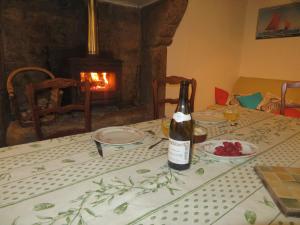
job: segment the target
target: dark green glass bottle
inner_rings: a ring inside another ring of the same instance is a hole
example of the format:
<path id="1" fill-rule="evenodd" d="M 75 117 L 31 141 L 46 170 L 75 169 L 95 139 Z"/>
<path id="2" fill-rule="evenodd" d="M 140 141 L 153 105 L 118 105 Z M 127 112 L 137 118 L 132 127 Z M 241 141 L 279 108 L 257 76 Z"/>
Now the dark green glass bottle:
<path id="1" fill-rule="evenodd" d="M 191 163 L 192 151 L 193 124 L 191 114 L 190 108 L 188 100 L 188 91 L 189 85 L 188 81 L 181 81 L 180 85 L 180 89 L 179 102 L 176 109 L 170 124 L 169 137 L 168 161 L 169 167 L 178 170 L 184 170 L 189 168 Z"/>

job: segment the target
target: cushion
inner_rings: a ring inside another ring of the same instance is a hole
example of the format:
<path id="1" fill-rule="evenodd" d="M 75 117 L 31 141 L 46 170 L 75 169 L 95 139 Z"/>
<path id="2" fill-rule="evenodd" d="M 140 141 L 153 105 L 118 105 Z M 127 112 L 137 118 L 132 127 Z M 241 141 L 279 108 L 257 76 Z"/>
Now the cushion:
<path id="1" fill-rule="evenodd" d="M 251 93 L 259 92 L 263 94 L 264 95 L 268 92 L 270 92 L 278 96 L 282 95 L 281 94 L 281 86 L 283 82 L 286 82 L 286 80 L 268 79 L 264 78 L 246 77 L 239 77 L 237 81 L 236 81 L 232 90 L 233 95 L 234 94 Z M 299 90 L 295 89 L 292 89 L 287 92 L 286 99 L 287 99 L 294 102 L 299 102 L 300 104 L 300 99 Z"/>
<path id="2" fill-rule="evenodd" d="M 284 115 L 290 117 L 296 118 L 300 118 L 300 111 L 299 109 L 291 108 L 286 108 L 284 111 Z M 274 113 L 279 115 L 280 114 L 280 110 L 275 111 Z"/>
<path id="3" fill-rule="evenodd" d="M 260 92 L 256 92 L 256 93 L 249 95 L 243 96 L 239 96 L 237 97 L 239 101 L 241 106 L 252 109 L 256 109 L 259 104 L 262 100 L 263 98 Z"/>
<path id="4" fill-rule="evenodd" d="M 229 93 L 226 91 L 222 89 L 215 87 L 215 103 L 221 105 L 226 105 L 228 99 Z"/>
<path id="5" fill-rule="evenodd" d="M 285 115 L 286 116 L 296 118 L 300 118 L 300 110 L 292 108 L 286 108 L 284 113 Z"/>

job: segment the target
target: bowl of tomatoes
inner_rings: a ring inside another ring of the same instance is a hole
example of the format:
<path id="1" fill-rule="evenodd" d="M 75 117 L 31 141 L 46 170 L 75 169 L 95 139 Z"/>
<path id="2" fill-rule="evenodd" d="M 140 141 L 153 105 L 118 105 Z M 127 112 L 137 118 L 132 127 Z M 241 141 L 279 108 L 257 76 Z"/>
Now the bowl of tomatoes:
<path id="1" fill-rule="evenodd" d="M 253 157 L 257 152 L 257 146 L 251 143 L 245 141 L 237 140 L 211 140 L 205 142 L 201 144 L 200 148 L 206 153 L 211 156 L 218 158 L 229 159 L 239 159 Z"/>

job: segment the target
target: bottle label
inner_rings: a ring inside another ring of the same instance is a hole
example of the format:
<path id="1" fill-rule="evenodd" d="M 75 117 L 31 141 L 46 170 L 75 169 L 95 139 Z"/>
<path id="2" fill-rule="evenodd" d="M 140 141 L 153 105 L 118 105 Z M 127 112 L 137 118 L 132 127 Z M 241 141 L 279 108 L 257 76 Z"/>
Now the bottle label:
<path id="1" fill-rule="evenodd" d="M 177 112 L 173 114 L 173 119 L 177 122 L 182 122 L 191 120 L 191 115 L 189 114 L 185 114 L 181 112 Z"/>
<path id="2" fill-rule="evenodd" d="M 169 161 L 176 164 L 186 164 L 189 162 L 190 146 L 190 141 L 180 141 L 169 138 L 169 142 L 168 159 Z"/>

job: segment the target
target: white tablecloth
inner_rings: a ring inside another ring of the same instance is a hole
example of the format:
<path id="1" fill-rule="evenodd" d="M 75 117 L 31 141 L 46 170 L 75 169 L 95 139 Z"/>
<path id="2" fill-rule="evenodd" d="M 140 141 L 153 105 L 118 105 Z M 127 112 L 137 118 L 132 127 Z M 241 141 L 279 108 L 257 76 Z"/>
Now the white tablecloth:
<path id="1" fill-rule="evenodd" d="M 146 137 L 136 144 L 120 146 L 103 145 L 105 157 L 101 158 L 98 154 L 95 143 L 91 139 L 91 133 L 61 138 L 0 149 L 0 225 L 50 225 L 66 224 L 70 225 L 129 224 L 153 224 L 157 225 L 168 224 L 213 224 L 217 225 L 276 224 L 300 224 L 300 219 L 283 216 L 264 187 L 253 169 L 254 165 L 275 165 L 300 167 L 300 120 L 249 110 L 242 110 L 238 126 L 230 127 L 223 123 L 219 124 L 203 124 L 208 128 L 209 139 L 237 139 L 250 142 L 258 146 L 258 152 L 255 157 L 242 161 L 219 161 L 210 157 L 200 150 L 199 144 L 194 145 L 194 151 L 192 165 L 189 170 L 179 172 L 168 168 L 167 163 L 167 155 L 168 141 L 163 142 L 149 150 L 149 146 L 159 140 L 161 133 L 159 120 L 131 125 L 145 131 Z M 157 136 L 151 135 L 149 130 L 153 131 Z"/>

